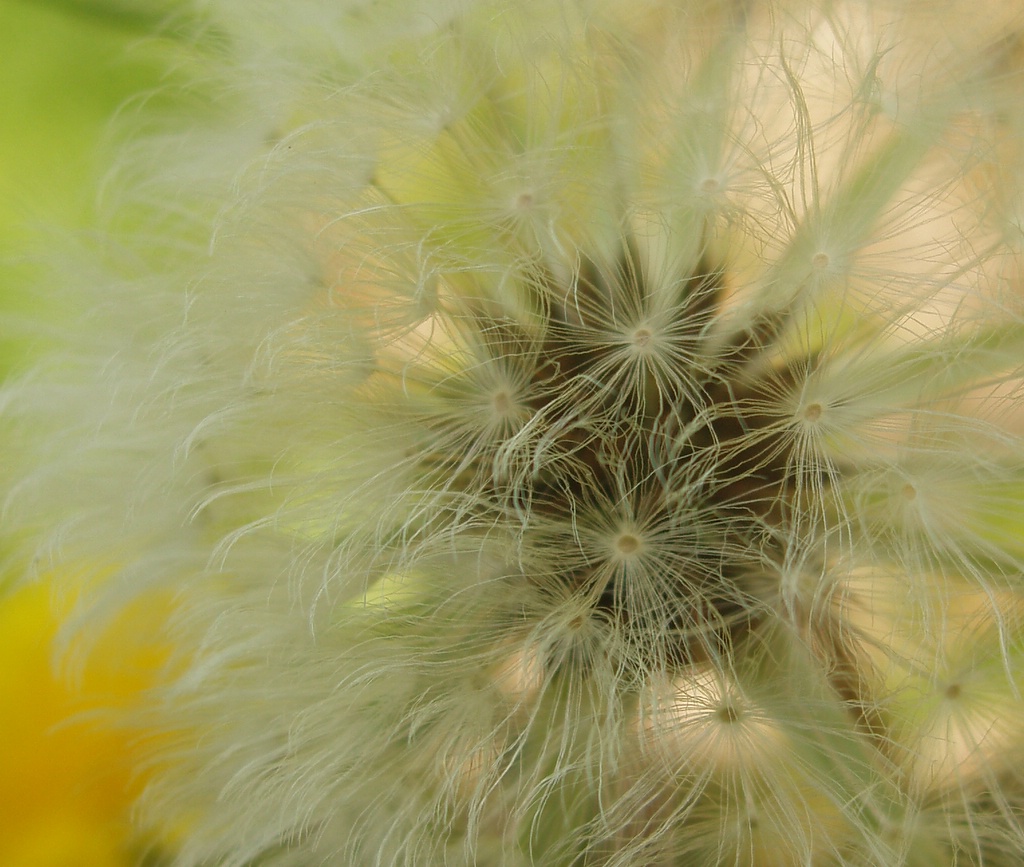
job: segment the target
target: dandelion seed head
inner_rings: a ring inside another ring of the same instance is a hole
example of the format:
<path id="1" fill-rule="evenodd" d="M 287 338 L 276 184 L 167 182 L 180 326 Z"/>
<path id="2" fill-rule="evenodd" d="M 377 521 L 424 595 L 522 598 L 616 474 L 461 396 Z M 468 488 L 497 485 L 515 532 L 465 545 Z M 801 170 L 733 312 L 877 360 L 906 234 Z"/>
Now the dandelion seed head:
<path id="1" fill-rule="evenodd" d="M 673 762 L 683 762 L 682 768 L 700 773 L 711 771 L 728 776 L 740 772 L 747 774 L 767 769 L 785 753 L 787 746 L 785 734 L 755 702 L 741 695 L 734 684 L 723 682 L 722 677 L 712 669 L 703 669 L 673 681 L 668 695 L 661 697 L 646 726 L 659 741 L 659 749 L 665 749 Z"/>
<path id="2" fill-rule="evenodd" d="M 1003 39 L 1022 25 L 1012 10 L 983 21 L 969 3 L 737 3 L 592 0 L 386 4 L 296 2 L 290 10 L 218 0 L 208 5 L 225 41 L 213 58 L 234 111 L 261 114 L 259 136 L 181 130 L 178 155 L 140 143 L 136 196 L 168 223 L 139 229 L 131 251 L 74 284 L 97 302 L 79 348 L 35 382 L 9 386 L 12 419 L 44 419 L 16 463 L 33 468 L 12 486 L 26 558 L 124 564 L 92 604 L 101 612 L 152 585 L 180 589 L 183 676 L 153 713 L 170 737 L 143 806 L 151 821 L 190 815 L 181 863 L 552 865 L 907 865 L 967 862 L 1001 864 L 1024 844 L 1021 774 L 1000 757 L 1020 755 L 1024 466 L 1019 419 L 1024 333 L 1019 244 L 1011 237 L 1020 172 L 1019 63 Z M 71 427 L 45 418 L 66 379 L 88 386 Z M 180 238 L 180 251 L 152 250 L 152 237 Z M 153 153 L 170 162 L 149 179 Z"/>

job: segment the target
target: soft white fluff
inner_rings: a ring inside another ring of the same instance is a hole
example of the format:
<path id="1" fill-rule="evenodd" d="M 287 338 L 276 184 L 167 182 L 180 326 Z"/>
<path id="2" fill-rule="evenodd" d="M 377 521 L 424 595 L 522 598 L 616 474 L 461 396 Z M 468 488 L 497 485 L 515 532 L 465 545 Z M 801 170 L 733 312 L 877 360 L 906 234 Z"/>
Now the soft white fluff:
<path id="1" fill-rule="evenodd" d="M 191 122 L 133 139 L 108 186 L 116 214 L 105 250 L 63 273 L 61 290 L 78 312 L 62 353 L 4 392 L 4 417 L 15 432 L 5 516 L 15 556 L 43 568 L 99 575 L 88 624 L 155 587 L 177 593 L 180 670 L 147 721 L 165 730 L 142 815 L 149 824 L 182 823 L 181 865 L 721 865 L 1016 864 L 1024 845 L 1024 708 L 1021 697 L 1024 524 L 1022 201 L 1021 23 L 1010 4 L 884 2 L 552 0 L 390 3 L 209 0 L 203 70 L 217 99 Z"/>

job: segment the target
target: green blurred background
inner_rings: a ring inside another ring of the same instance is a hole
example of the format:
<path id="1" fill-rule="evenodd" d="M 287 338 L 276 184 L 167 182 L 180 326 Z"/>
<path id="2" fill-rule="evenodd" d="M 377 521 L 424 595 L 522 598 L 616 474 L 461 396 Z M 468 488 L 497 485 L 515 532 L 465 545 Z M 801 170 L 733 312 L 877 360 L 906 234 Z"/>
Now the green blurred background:
<path id="1" fill-rule="evenodd" d="M 34 342 L 20 325 L 25 316 L 59 317 L 60 313 L 37 281 L 40 270 L 34 263 L 56 229 L 88 229 L 97 182 L 102 173 L 111 120 L 121 110 L 129 110 L 134 100 L 163 88 L 174 65 L 175 49 L 170 39 L 157 37 L 158 23 L 170 6 L 166 0 L 0 0 L 0 371 L 5 375 L 23 363 Z"/>

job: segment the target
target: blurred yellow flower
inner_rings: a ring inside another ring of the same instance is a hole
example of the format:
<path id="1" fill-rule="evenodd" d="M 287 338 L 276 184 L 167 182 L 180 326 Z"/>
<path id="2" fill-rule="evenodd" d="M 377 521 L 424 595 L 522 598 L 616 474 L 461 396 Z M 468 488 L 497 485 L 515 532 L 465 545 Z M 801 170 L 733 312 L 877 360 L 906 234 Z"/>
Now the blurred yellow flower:
<path id="1" fill-rule="evenodd" d="M 72 674 L 54 667 L 54 643 L 61 618 L 59 609 L 51 603 L 51 587 L 45 582 L 22 588 L 0 600 L 0 744 L 0 863 L 6 867 L 103 867 L 136 863 L 138 855 L 130 821 L 130 800 L 137 794 L 140 781 L 133 770 L 133 747 L 137 734 L 113 725 L 110 712 L 128 710 L 150 683 L 163 658 L 158 647 L 140 637 L 154 634 L 155 616 L 138 609 L 103 634 L 84 667 Z"/>

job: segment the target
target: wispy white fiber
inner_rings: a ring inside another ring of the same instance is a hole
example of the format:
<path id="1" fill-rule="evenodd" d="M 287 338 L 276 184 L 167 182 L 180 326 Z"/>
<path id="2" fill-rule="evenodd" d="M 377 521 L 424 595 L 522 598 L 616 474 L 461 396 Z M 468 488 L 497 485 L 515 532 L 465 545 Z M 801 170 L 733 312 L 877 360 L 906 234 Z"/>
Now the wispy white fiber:
<path id="1" fill-rule="evenodd" d="M 1018 864 L 1024 847 L 1024 456 L 1023 417 L 1024 19 L 1012 2 L 548 0 L 397 3 L 209 0 L 197 5 L 196 89 L 213 96 L 189 118 L 142 118 L 103 190 L 109 226 L 101 244 L 52 279 L 75 312 L 58 352 L 0 396 L 13 452 L 3 469 L 9 556 L 32 572 L 96 573 L 83 629 L 151 590 L 170 590 L 176 605 L 174 674 L 144 722 L 158 731 L 140 821 L 180 832 L 179 867 L 269 865 L 548 867 L 919 867 Z"/>

